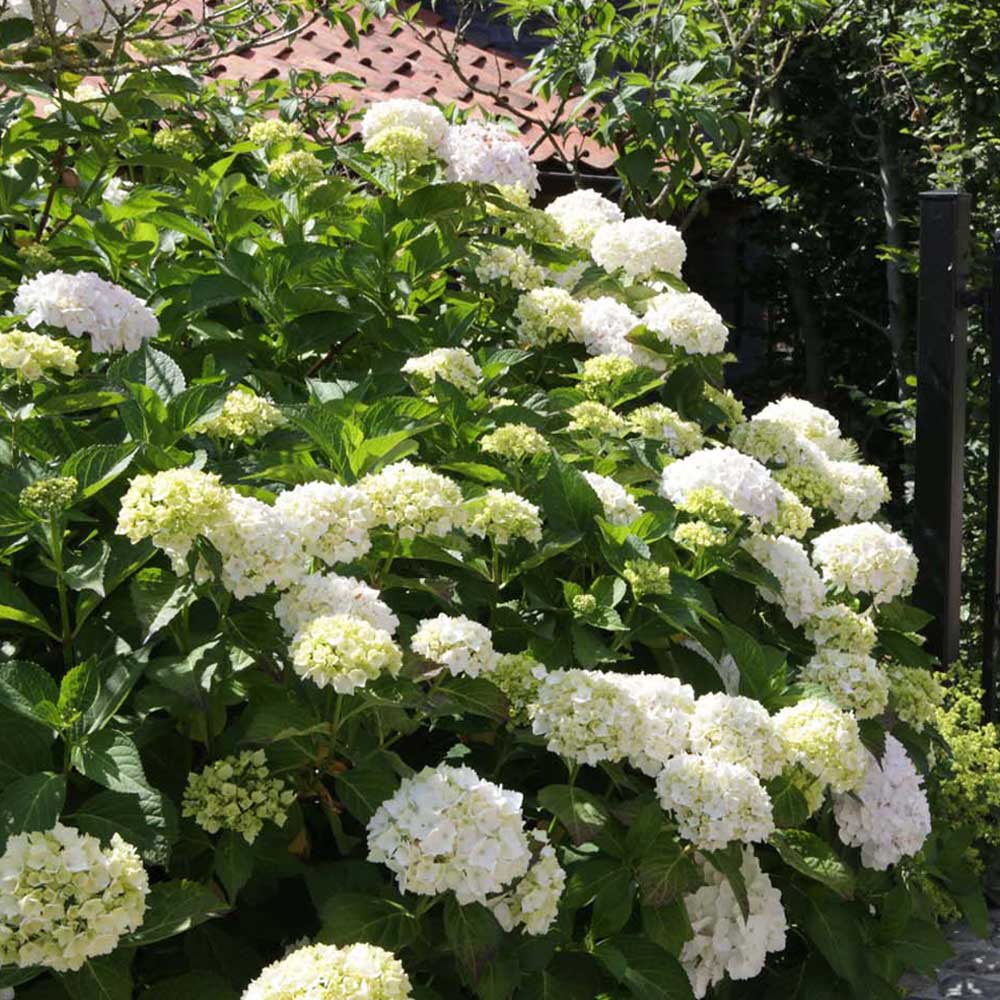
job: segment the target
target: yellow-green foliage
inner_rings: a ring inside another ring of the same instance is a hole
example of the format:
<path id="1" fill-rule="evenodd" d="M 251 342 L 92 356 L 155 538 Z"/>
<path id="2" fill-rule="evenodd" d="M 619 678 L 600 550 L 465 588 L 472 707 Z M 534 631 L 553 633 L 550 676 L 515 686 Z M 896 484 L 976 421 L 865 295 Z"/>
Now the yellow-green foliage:
<path id="1" fill-rule="evenodd" d="M 944 704 L 937 712 L 938 729 L 951 748 L 952 759 L 941 777 L 941 791 L 945 822 L 953 821 L 959 825 L 971 823 L 975 826 L 977 841 L 1000 847 L 1000 825 L 996 822 L 1000 809 L 1000 735 L 995 724 L 983 724 L 980 700 L 982 693 L 974 669 L 957 668 L 946 689 Z"/>

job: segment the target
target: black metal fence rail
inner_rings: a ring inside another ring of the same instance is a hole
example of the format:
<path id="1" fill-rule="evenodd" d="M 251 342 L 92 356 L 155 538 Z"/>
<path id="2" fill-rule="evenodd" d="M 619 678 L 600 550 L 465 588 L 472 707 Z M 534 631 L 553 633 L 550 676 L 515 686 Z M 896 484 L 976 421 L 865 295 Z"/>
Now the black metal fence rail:
<path id="1" fill-rule="evenodd" d="M 985 289 L 970 289 L 970 196 L 964 192 L 942 191 L 921 194 L 920 235 L 920 278 L 917 341 L 917 406 L 915 459 L 915 549 L 921 563 L 916 592 L 917 603 L 936 617 L 928 635 L 928 646 L 946 668 L 960 657 L 963 550 L 962 546 L 964 459 L 966 424 L 968 310 L 973 306 L 983 309 L 983 326 L 990 340 L 990 430 L 987 498 L 987 550 L 983 568 L 986 578 L 983 624 L 982 676 L 984 692 L 983 708 L 988 719 L 995 720 L 997 668 L 1000 660 L 1000 231 L 994 236 L 992 281 Z"/>

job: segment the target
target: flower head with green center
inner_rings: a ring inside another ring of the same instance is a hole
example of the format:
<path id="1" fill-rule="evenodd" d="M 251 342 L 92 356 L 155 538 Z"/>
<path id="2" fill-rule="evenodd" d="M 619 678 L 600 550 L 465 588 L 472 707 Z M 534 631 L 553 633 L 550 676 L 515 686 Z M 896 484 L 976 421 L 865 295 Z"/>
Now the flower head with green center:
<path id="1" fill-rule="evenodd" d="M 41 243 L 31 242 L 18 248 L 17 256 L 22 268 L 27 275 L 31 275 L 55 269 L 57 265 L 57 258 L 48 247 Z"/>
<path id="2" fill-rule="evenodd" d="M 517 290 L 528 290 L 540 287 L 544 282 L 545 270 L 535 262 L 528 251 L 520 246 L 489 245 L 480 250 L 475 267 L 475 275 L 483 285 L 501 284 Z"/>
<path id="3" fill-rule="evenodd" d="M 602 399 L 612 392 L 619 383 L 643 369 L 629 357 L 611 354 L 589 358 L 583 364 L 579 379 L 579 387 L 588 397 Z"/>
<path id="4" fill-rule="evenodd" d="M 370 504 L 375 523 L 396 532 L 401 539 L 411 539 L 422 536 L 441 537 L 465 525 L 466 517 L 461 490 L 452 480 L 429 469 L 403 460 L 365 477 L 357 485 Z"/>
<path id="5" fill-rule="evenodd" d="M 889 692 L 889 678 L 872 657 L 821 648 L 800 672 L 800 681 L 820 687 L 833 702 L 843 709 L 853 712 L 858 719 L 870 718 L 882 714 L 887 704 Z"/>
<path id="6" fill-rule="evenodd" d="M 467 503 L 469 514 L 466 532 L 478 536 L 491 538 L 497 545 L 504 545 L 519 537 L 536 544 L 542 539 L 542 522 L 539 508 L 516 494 L 498 489 L 488 489 L 484 495 Z"/>
<path id="7" fill-rule="evenodd" d="M 408 1000 L 412 997 L 411 984 L 402 964 L 389 952 L 374 945 L 359 943 L 343 947 L 321 944 L 300 947 L 268 966 L 251 982 L 242 995 L 241 1000 L 363 1000 Z"/>
<path id="8" fill-rule="evenodd" d="M 302 135 L 302 130 L 299 124 L 282 120 L 278 118 L 270 118 L 262 121 L 255 122 L 248 128 L 248 140 L 260 146 L 267 146 L 283 142 L 293 142 Z"/>
<path id="9" fill-rule="evenodd" d="M 306 623 L 292 639 L 290 657 L 295 672 L 320 687 L 330 686 L 339 694 L 352 694 L 385 673 L 395 677 L 402 664 L 402 653 L 388 632 L 374 626 L 364 619 L 347 614 L 319 616 Z"/>
<path id="10" fill-rule="evenodd" d="M 785 756 L 775 737 L 771 719 L 767 711 L 760 703 L 749 698 L 718 693 L 709 693 L 696 700 L 690 724 L 690 741 L 692 750 L 701 755 L 714 756 L 746 767 L 762 778 L 772 778 L 781 772 L 785 762 Z"/>
<path id="11" fill-rule="evenodd" d="M 220 413 L 199 423 L 198 430 L 208 435 L 220 438 L 231 438 L 243 440 L 260 438 L 273 430 L 286 424 L 287 420 L 269 398 L 258 396 L 251 388 L 239 386 L 227 393 Z"/>
<path id="12" fill-rule="evenodd" d="M 853 715 L 843 711 L 830 700 L 811 697 L 779 711 L 773 720 L 775 730 L 788 756 L 789 762 L 800 764 L 836 793 L 856 790 L 864 780 L 867 764 L 867 753 L 861 741 L 857 723 Z"/>
<path id="13" fill-rule="evenodd" d="M 626 429 L 626 421 L 603 403 L 588 400 L 576 404 L 568 410 L 570 421 L 566 430 L 599 438 L 624 436 Z"/>
<path id="14" fill-rule="evenodd" d="M 189 126 L 177 126 L 173 127 L 163 128 L 156 132 L 153 138 L 153 146 L 159 151 L 182 157 L 196 157 L 202 150 L 202 142 Z"/>
<path id="15" fill-rule="evenodd" d="M 869 616 L 859 614 L 845 604 L 830 604 L 822 607 L 805 623 L 805 635 L 819 648 L 827 648 L 862 656 L 870 656 L 877 639 L 877 628 Z"/>
<path id="16" fill-rule="evenodd" d="M 42 334 L 19 330 L 11 330 L 0 334 L 0 367 L 16 371 L 21 379 L 30 382 L 38 381 L 52 371 L 69 376 L 76 374 L 78 352 L 55 338 Z"/>
<path id="17" fill-rule="evenodd" d="M 673 531 L 673 538 L 678 544 L 694 553 L 700 553 L 708 549 L 720 547 L 728 542 L 731 533 L 727 528 L 701 520 L 696 520 L 679 524 Z"/>
<path id="18" fill-rule="evenodd" d="M 926 669 L 906 667 L 897 663 L 890 663 L 887 669 L 890 687 L 890 706 L 898 718 L 918 732 L 922 732 L 928 723 L 932 722 L 944 699 L 944 689 L 935 676 Z"/>
<path id="19" fill-rule="evenodd" d="M 301 150 L 293 150 L 280 155 L 269 163 L 268 172 L 271 177 L 280 182 L 291 183 L 313 182 L 319 180 L 324 176 L 325 170 L 323 164 L 315 154 L 309 151 Z"/>
<path id="20" fill-rule="evenodd" d="M 647 560 L 626 560 L 622 575 L 631 588 L 637 601 L 647 596 L 665 595 L 670 593 L 672 589 L 670 567 Z"/>
<path id="21" fill-rule="evenodd" d="M 75 477 L 67 476 L 39 480 L 24 488 L 19 495 L 18 502 L 21 507 L 41 518 L 48 518 L 70 507 L 78 492 L 79 484 Z"/>
<path id="22" fill-rule="evenodd" d="M 672 409 L 661 404 L 653 404 L 637 408 L 626 416 L 628 426 L 631 431 L 644 437 L 665 444 L 667 453 L 676 456 L 681 456 L 697 450 L 704 445 L 704 437 L 698 424 L 684 419 Z"/>
<path id="23" fill-rule="evenodd" d="M 742 525 L 742 516 L 721 492 L 712 485 L 694 488 L 675 504 L 679 510 L 694 517 L 731 529 L 736 529 Z"/>
<path id="24" fill-rule="evenodd" d="M 539 689 L 547 671 L 544 665 L 527 653 L 516 654 L 501 654 L 498 658 L 494 669 L 489 676 L 489 680 L 499 688 L 508 699 L 510 719 L 515 725 L 524 725 L 530 722 L 532 706 L 536 703 Z"/>
<path id="25" fill-rule="evenodd" d="M 582 313 L 581 305 L 564 289 L 550 286 L 530 290 L 521 296 L 515 309 L 514 318 L 516 323 L 518 345 L 526 349 L 539 348 L 554 342 L 566 340 L 581 321 Z"/>
<path id="26" fill-rule="evenodd" d="M 744 407 L 730 389 L 720 389 L 706 382 L 703 391 L 704 398 L 721 411 L 723 418 L 723 425 L 731 428 L 736 426 L 745 420 Z"/>
<path id="27" fill-rule="evenodd" d="M 271 776 L 264 750 L 248 751 L 209 764 L 202 772 L 189 774 L 183 798 L 183 815 L 194 819 L 199 826 L 211 835 L 228 829 L 240 835 L 249 845 L 255 841 L 266 821 L 282 827 L 287 819 L 287 809 L 295 799 L 295 793 L 282 779 Z"/>
<path id="28" fill-rule="evenodd" d="M 365 142 L 365 151 L 381 156 L 404 168 L 427 162 L 432 158 L 433 152 L 424 134 L 419 130 L 410 126 L 401 125 L 382 129 Z"/>
<path id="29" fill-rule="evenodd" d="M 828 585 L 839 590 L 845 590 L 852 594 L 869 594 L 875 604 L 885 603 L 898 596 L 906 596 L 913 588 L 917 574 L 917 561 L 911 546 L 902 535 L 892 532 L 873 522 L 865 522 L 832 529 L 819 536 L 813 543 L 813 558 Z"/>
<path id="30" fill-rule="evenodd" d="M 501 426 L 494 431 L 479 438 L 479 447 L 483 451 L 511 461 L 518 462 L 549 451 L 550 447 L 545 437 L 539 431 L 523 423 L 514 423 Z"/>
<path id="31" fill-rule="evenodd" d="M 184 572 L 184 560 L 198 535 L 205 534 L 227 517 L 228 490 L 221 485 L 218 475 L 187 468 L 179 468 L 153 474 L 139 475 L 132 480 L 121 502 L 116 533 L 126 535 L 134 544 L 147 537 L 169 555 L 177 572 Z"/>
<path id="32" fill-rule="evenodd" d="M 11 835 L 0 859 L 0 965 L 24 968 L 44 966 L 61 973 L 79 970 L 87 960 L 113 952 L 122 936 L 136 930 L 143 923 L 149 886 L 146 872 L 135 848 L 115 833 L 105 849 L 96 838 L 57 822 L 51 829 Z"/>

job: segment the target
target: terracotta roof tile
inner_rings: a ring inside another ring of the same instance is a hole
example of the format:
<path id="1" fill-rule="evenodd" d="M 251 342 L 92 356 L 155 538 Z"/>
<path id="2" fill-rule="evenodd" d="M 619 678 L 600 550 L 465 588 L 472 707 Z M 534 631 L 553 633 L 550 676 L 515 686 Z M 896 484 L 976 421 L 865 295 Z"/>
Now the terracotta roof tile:
<path id="1" fill-rule="evenodd" d="M 458 64 L 468 83 L 462 81 L 444 58 L 426 44 L 439 37 L 449 47 L 454 40 L 454 32 L 444 25 L 442 17 L 423 11 L 409 28 L 398 30 L 397 23 L 386 19 L 374 21 L 355 47 L 341 28 L 318 22 L 293 39 L 229 55 L 210 71 L 211 77 L 244 79 L 252 81 L 287 77 L 290 70 L 312 70 L 324 76 L 334 71 L 351 73 L 361 81 L 360 90 L 345 83 L 327 83 L 320 93 L 325 96 L 345 99 L 363 105 L 391 96 L 434 100 L 443 105 L 456 104 L 465 109 L 479 108 L 490 114 L 513 117 L 536 163 L 555 158 L 556 148 L 537 123 L 518 118 L 517 111 L 543 121 L 555 110 L 556 103 L 534 94 L 523 78 L 529 66 L 524 60 L 466 42 L 458 50 Z M 561 143 L 567 157 L 578 151 L 583 164 L 592 169 L 605 170 L 611 166 L 615 154 L 573 130 Z M 186 6 L 192 0 L 180 0 L 178 7 Z"/>

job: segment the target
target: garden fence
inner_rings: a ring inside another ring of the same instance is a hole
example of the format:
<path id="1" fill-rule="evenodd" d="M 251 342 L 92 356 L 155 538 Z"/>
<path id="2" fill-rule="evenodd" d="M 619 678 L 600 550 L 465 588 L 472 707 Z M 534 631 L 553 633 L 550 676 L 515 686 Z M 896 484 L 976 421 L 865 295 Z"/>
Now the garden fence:
<path id="1" fill-rule="evenodd" d="M 916 601 L 936 618 L 928 633 L 929 648 L 946 667 L 959 658 L 962 566 L 963 475 L 966 422 L 968 311 L 974 307 L 982 310 L 983 329 L 990 342 L 990 433 L 988 459 L 987 532 L 982 664 L 984 710 L 989 720 L 996 718 L 996 678 L 1000 647 L 1000 230 L 993 237 L 990 283 L 978 289 L 971 286 L 970 196 L 965 192 L 938 191 L 921 194 L 920 233 L 920 268 L 917 349 L 917 403 L 915 460 L 915 547 L 921 563 Z"/>

